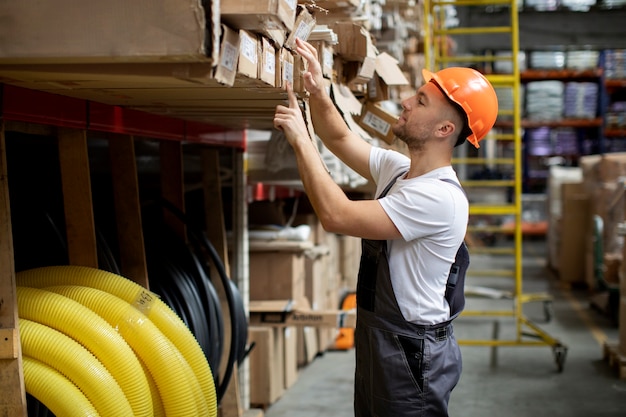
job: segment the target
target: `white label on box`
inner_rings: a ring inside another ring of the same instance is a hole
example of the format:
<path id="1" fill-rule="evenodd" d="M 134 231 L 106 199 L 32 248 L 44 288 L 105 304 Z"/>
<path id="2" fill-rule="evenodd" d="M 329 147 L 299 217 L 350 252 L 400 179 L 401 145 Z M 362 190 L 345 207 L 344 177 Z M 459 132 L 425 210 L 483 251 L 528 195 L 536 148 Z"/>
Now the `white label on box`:
<path id="1" fill-rule="evenodd" d="M 224 44 L 224 48 L 221 59 L 220 64 L 222 67 L 226 68 L 230 71 L 234 71 L 235 66 L 237 58 L 237 48 L 231 43 L 226 41 Z"/>
<path id="2" fill-rule="evenodd" d="M 269 74 L 275 74 L 276 66 L 276 59 L 275 54 L 270 51 L 266 51 L 265 56 L 265 61 L 264 70 Z"/>
<path id="3" fill-rule="evenodd" d="M 386 136 L 390 129 L 391 125 L 381 118 L 371 112 L 367 112 L 363 118 L 363 123 L 378 132 Z"/>
<path id="4" fill-rule="evenodd" d="M 243 36 L 241 40 L 241 44 L 240 46 L 242 55 L 248 59 L 248 60 L 254 64 L 258 63 L 257 62 L 257 43 L 251 39 L 245 36 Z"/>
<path id="5" fill-rule="evenodd" d="M 291 8 L 289 9 L 295 10 L 297 5 L 297 0 L 286 0 L 287 5 Z"/>
<path id="6" fill-rule="evenodd" d="M 290 82 L 293 86 L 294 72 L 294 65 L 293 63 L 288 61 L 284 61 L 283 66 L 283 79 Z"/>
<path id="7" fill-rule="evenodd" d="M 333 68 L 334 59 L 333 54 L 331 50 L 327 48 L 324 48 L 323 53 L 323 61 L 324 65 L 328 68 Z"/>
<path id="8" fill-rule="evenodd" d="M 310 34 L 312 28 L 305 22 L 301 21 L 298 27 L 295 32 L 295 37 L 299 39 L 306 40 L 307 40 Z"/>

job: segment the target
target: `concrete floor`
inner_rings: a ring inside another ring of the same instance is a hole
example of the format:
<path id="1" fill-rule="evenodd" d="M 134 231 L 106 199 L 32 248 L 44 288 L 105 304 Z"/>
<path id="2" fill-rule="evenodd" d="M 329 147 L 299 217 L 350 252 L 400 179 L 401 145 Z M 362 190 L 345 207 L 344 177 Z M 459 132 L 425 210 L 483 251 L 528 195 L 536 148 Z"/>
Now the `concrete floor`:
<path id="1" fill-rule="evenodd" d="M 545 242 L 533 240 L 524 243 L 523 277 L 524 293 L 546 292 L 552 297 L 550 302 L 536 301 L 524 305 L 524 316 L 544 332 L 545 336 L 521 339 L 540 342 L 538 346 L 504 346 L 493 348 L 484 344 L 476 346 L 462 343 L 464 370 L 459 384 L 452 393 L 449 408 L 450 416 L 477 417 L 496 416 L 519 417 L 609 417 L 626 416 L 626 379 L 620 379 L 617 369 L 602 356 L 605 341 L 617 342 L 618 329 L 606 315 L 591 307 L 589 291 L 564 288 L 546 267 Z M 328 351 L 318 357 L 300 372 L 297 382 L 275 403 L 265 411 L 265 417 L 352 417 L 354 350 L 344 351 Z M 455 321 L 455 332 L 459 340 L 488 340 L 497 335 L 498 340 L 515 340 L 517 320 L 510 318 L 491 317 L 461 317 Z M 512 308 L 512 301 L 469 297 L 466 311 L 480 311 Z M 494 278 L 479 280 L 471 276 L 466 284 L 471 287 L 477 285 L 495 288 L 500 284 Z M 559 350 L 551 339 L 556 339 L 568 349 L 560 368 L 554 353 Z M 471 264 L 478 269 L 481 262 L 492 263 L 496 261 L 484 255 L 474 255 Z M 523 326 L 524 333 L 530 328 Z"/>

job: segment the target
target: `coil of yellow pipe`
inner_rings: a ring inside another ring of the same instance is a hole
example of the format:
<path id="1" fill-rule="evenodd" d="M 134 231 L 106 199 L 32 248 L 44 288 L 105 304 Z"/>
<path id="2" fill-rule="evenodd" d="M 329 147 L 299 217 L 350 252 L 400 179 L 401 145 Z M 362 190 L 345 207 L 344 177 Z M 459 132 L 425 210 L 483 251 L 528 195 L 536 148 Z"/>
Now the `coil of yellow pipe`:
<path id="1" fill-rule="evenodd" d="M 121 298 L 146 315 L 175 345 L 191 366 L 199 382 L 208 407 L 206 413 L 207 417 L 215 417 L 217 413 L 217 402 L 215 384 L 208 362 L 198 342 L 189 329 L 173 310 L 154 294 L 131 280 L 110 272 L 83 266 L 48 266 L 22 271 L 16 274 L 18 285 L 37 288 L 59 285 L 77 285 L 96 288 Z"/>
<path id="2" fill-rule="evenodd" d="M 35 288 L 17 287 L 18 313 L 20 318 L 27 319 L 50 327 L 77 341 L 99 359 L 115 379 L 122 389 L 132 408 L 135 416 L 150 417 L 154 415 L 151 392 L 146 375 L 135 353 L 121 335 L 108 323 L 101 317 L 91 310 L 76 301 L 53 292 Z"/>
<path id="3" fill-rule="evenodd" d="M 115 328 L 142 359 L 148 368 L 155 381 L 163 402 L 163 406 L 168 417 L 179 417 L 200 416 L 206 413 L 208 408 L 196 377 L 188 363 L 175 346 L 143 313 L 134 308 L 125 301 L 109 293 L 93 288 L 78 286 L 49 286 L 46 289 L 79 302 L 99 315 Z M 150 341 L 148 346 L 145 341 Z"/>
<path id="4" fill-rule="evenodd" d="M 81 345 L 69 337 L 47 326 L 28 320 L 19 318 L 21 344 L 23 355 L 38 360 L 59 371 L 80 388 L 96 409 L 101 416 L 132 417 L 133 411 L 121 388 L 100 361 Z"/>
<path id="5" fill-rule="evenodd" d="M 77 386 L 56 370 L 49 366 L 39 361 L 23 355 L 23 361 L 24 379 L 26 391 L 41 402 L 57 417 L 96 417 L 100 416 L 93 405 Z"/>
<path id="6" fill-rule="evenodd" d="M 153 377 L 152 376 L 144 362 L 139 357 L 139 362 L 142 364 L 143 371 L 147 378 L 151 396 L 153 408 L 153 417 L 166 417 L 165 411 L 163 405 L 159 392 Z"/>

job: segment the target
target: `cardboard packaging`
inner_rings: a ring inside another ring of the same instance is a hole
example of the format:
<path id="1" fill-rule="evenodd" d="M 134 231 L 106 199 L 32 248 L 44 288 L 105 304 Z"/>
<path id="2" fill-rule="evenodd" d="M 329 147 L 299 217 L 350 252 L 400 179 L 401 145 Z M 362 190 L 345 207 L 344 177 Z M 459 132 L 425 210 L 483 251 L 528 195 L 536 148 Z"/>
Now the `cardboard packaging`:
<path id="1" fill-rule="evenodd" d="M 390 99 L 390 87 L 409 86 L 409 82 L 399 66 L 397 60 L 386 52 L 382 52 L 376 57 L 375 64 L 375 75 L 368 84 L 368 100 L 375 101 L 382 101 Z"/>
<path id="2" fill-rule="evenodd" d="M 392 127 L 397 120 L 397 116 L 390 113 L 381 108 L 377 103 L 367 102 L 364 107 L 358 122 L 363 129 L 373 135 L 383 140 L 389 144 L 393 143 L 395 136 L 392 131 Z"/>
<path id="3" fill-rule="evenodd" d="M 264 327 L 250 326 L 248 329 L 248 339 L 250 343 L 254 343 L 255 347 L 251 351 L 249 357 L 250 381 L 250 403 L 256 405 L 270 405 L 280 398 L 284 392 L 284 378 L 285 378 L 283 361 L 284 353 L 284 332 L 271 327 Z"/>
<path id="4" fill-rule="evenodd" d="M 561 281 L 568 283 L 585 283 L 586 245 L 590 220 L 590 203 L 589 196 L 582 183 L 564 183 L 561 188 L 562 214 L 560 222 L 560 244 L 558 249 L 559 257 L 559 277 Z"/>
<path id="5" fill-rule="evenodd" d="M 271 250 L 265 251 L 261 251 L 251 250 L 249 257 L 250 259 L 250 300 L 266 300 L 287 299 L 298 300 L 305 296 L 305 257 L 303 251 L 275 251 Z"/>
<path id="6" fill-rule="evenodd" d="M 343 59 L 347 61 L 361 61 L 366 57 L 376 57 L 376 52 L 369 31 L 360 25 L 350 22 L 342 22 L 335 23 L 332 27 L 333 31 L 337 34 L 338 39 L 338 43 L 335 47 L 335 53 Z"/>
<path id="7" fill-rule="evenodd" d="M 291 31 L 294 26 L 297 2 L 296 0 L 227 0 L 220 3 L 220 13 L 222 21 L 227 22 L 234 27 L 264 33 L 270 30 L 274 30 Z"/>
<path id="8" fill-rule="evenodd" d="M 364 57 L 362 61 L 348 61 L 343 64 L 343 76 L 347 84 L 354 90 L 358 89 L 357 85 L 362 84 L 366 84 L 375 76 L 376 59 L 372 57 Z"/>
<path id="9" fill-rule="evenodd" d="M 300 54 L 293 55 L 294 63 L 294 71 L 293 88 L 295 92 L 300 93 L 305 93 L 306 91 L 303 81 L 302 76 L 307 70 L 308 67 L 307 62 Z"/>
<path id="10" fill-rule="evenodd" d="M 0 49 L 0 63 L 65 63 L 154 62 L 182 62 L 217 61 L 220 24 L 211 20 L 214 9 L 219 9 L 217 0 L 201 2 L 197 0 L 136 0 L 131 3 L 125 0 L 110 0 L 105 2 L 60 0 L 42 2 L 29 0 L 0 3 L 0 15 L 4 19 L 0 29 L 0 37 L 4 40 Z"/>
<path id="11" fill-rule="evenodd" d="M 285 48 L 281 48 L 278 53 L 278 61 L 276 77 L 276 87 L 285 88 L 286 82 L 289 82 L 293 88 L 294 84 L 294 58 L 293 54 L 289 50 Z"/>
<path id="12" fill-rule="evenodd" d="M 277 65 L 276 64 L 276 51 L 274 47 L 266 37 L 261 37 L 261 57 L 259 71 L 260 76 L 259 78 L 266 83 L 271 86 L 275 86 L 276 84 Z"/>
<path id="13" fill-rule="evenodd" d="M 216 68 L 215 66 L 214 78 L 222 84 L 233 87 L 237 72 L 237 67 L 239 56 L 239 33 L 222 24 L 222 33 L 220 47 L 219 58 Z"/>
<path id="14" fill-rule="evenodd" d="M 259 73 L 260 49 L 260 44 L 257 35 L 244 30 L 240 30 L 239 33 L 240 42 L 238 63 L 237 70 L 238 74 L 239 74 L 255 79 L 259 78 Z"/>
<path id="15" fill-rule="evenodd" d="M 296 21 L 295 21 L 293 29 L 289 34 L 283 46 L 295 51 L 295 42 L 297 38 L 307 41 L 316 24 L 315 18 L 308 11 L 306 7 L 298 6 Z"/>

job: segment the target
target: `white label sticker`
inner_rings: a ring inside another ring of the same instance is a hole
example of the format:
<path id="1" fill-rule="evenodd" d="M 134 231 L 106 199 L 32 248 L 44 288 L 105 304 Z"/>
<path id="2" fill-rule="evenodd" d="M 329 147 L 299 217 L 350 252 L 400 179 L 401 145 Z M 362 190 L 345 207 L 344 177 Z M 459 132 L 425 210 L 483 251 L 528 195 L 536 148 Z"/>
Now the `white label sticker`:
<path id="1" fill-rule="evenodd" d="M 334 59 L 332 51 L 326 48 L 324 48 L 323 53 L 323 61 L 324 65 L 328 68 L 332 68 L 333 66 Z"/>
<path id="2" fill-rule="evenodd" d="M 365 125 L 370 127 L 376 131 L 386 136 L 390 129 L 391 125 L 381 118 L 371 112 L 367 112 L 363 118 L 363 122 Z"/>
<path id="3" fill-rule="evenodd" d="M 270 51 L 266 51 L 265 56 L 265 63 L 264 68 L 265 72 L 269 73 L 270 74 L 275 74 L 276 64 L 275 54 Z"/>
<path id="4" fill-rule="evenodd" d="M 310 28 L 309 26 L 306 22 L 302 21 L 297 28 L 295 33 L 296 33 L 295 37 L 299 39 L 306 40 L 307 40 L 310 34 Z"/>
<path id="5" fill-rule="evenodd" d="M 297 0 L 286 0 L 286 2 L 290 9 L 295 10 L 297 5 Z"/>
<path id="6" fill-rule="evenodd" d="M 294 64 L 288 61 L 284 61 L 283 66 L 283 80 L 287 81 L 293 85 L 294 71 Z"/>
<path id="7" fill-rule="evenodd" d="M 237 58 L 237 51 L 236 47 L 229 42 L 225 42 L 224 48 L 221 59 L 220 64 L 222 67 L 226 68 L 232 72 L 234 70 Z"/>
<path id="8" fill-rule="evenodd" d="M 246 36 L 243 36 L 241 40 L 241 44 L 240 46 L 242 54 L 245 57 L 251 62 L 255 65 L 257 62 L 257 47 L 256 49 L 257 44 L 253 40 Z"/>

